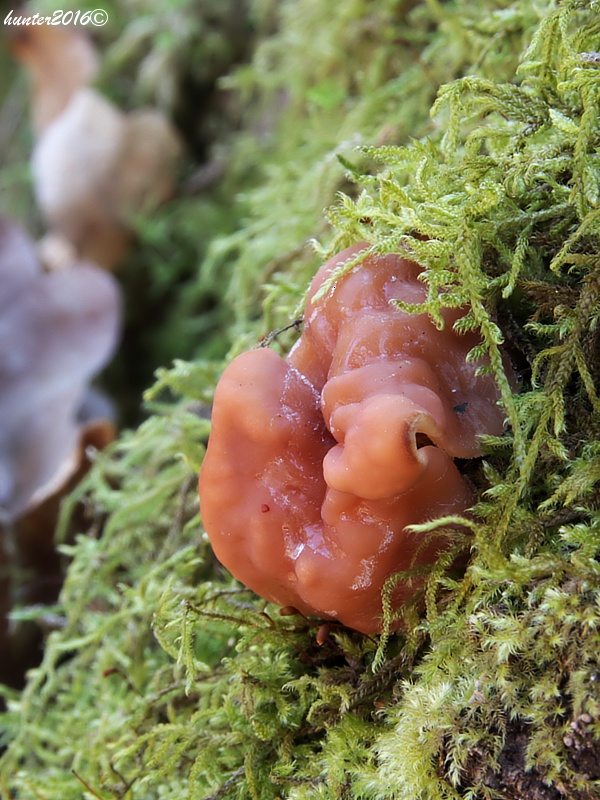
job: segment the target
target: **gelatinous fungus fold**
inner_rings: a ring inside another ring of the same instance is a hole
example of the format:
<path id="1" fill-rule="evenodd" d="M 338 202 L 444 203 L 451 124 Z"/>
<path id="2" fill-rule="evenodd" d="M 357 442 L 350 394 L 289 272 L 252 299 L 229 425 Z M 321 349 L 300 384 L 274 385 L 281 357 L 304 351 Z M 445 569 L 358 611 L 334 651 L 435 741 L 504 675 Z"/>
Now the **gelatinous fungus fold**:
<path id="1" fill-rule="evenodd" d="M 459 333 L 452 327 L 467 309 L 444 309 L 444 329 L 437 329 L 427 314 L 412 314 L 396 308 L 392 302 L 423 303 L 427 289 L 419 279 L 420 266 L 398 255 L 369 255 L 323 290 L 335 270 L 367 246 L 363 243 L 344 250 L 321 268 L 313 280 L 306 303 L 304 331 L 286 360 L 265 347 L 241 354 L 226 368 L 215 393 L 211 435 L 200 479 L 201 516 L 216 555 L 234 576 L 266 599 L 323 618 L 333 619 L 364 633 L 378 632 L 382 625 L 382 589 L 389 576 L 429 565 L 450 545 L 447 533 L 424 537 L 407 530 L 407 526 L 466 511 L 475 499 L 473 491 L 452 460 L 481 455 L 478 435 L 502 432 L 504 419 L 494 378 L 476 373 L 481 361 L 466 360 L 468 352 L 481 341 L 476 332 Z M 391 596 L 396 609 L 424 585 L 422 575 L 399 580 Z"/>

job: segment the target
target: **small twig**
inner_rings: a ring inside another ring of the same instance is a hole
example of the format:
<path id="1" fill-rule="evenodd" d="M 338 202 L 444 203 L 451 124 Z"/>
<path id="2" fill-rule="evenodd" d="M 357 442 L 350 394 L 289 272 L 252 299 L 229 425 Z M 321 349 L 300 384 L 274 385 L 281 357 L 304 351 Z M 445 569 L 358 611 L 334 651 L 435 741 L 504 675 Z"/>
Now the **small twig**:
<path id="1" fill-rule="evenodd" d="M 121 772 L 114 766 L 112 758 L 109 763 L 111 771 L 114 773 L 121 782 L 123 786 L 123 794 L 127 793 L 135 781 L 138 776 L 136 776 L 129 781 L 125 779 Z"/>
<path id="2" fill-rule="evenodd" d="M 271 332 L 260 339 L 257 347 L 263 348 L 267 347 L 283 333 L 293 328 L 298 332 L 300 331 L 300 326 L 304 320 L 303 314 L 291 323 L 284 327 Z"/>
<path id="3" fill-rule="evenodd" d="M 113 675 L 119 675 L 123 679 L 130 691 L 137 694 L 138 696 L 143 697 L 143 694 L 137 689 L 128 676 L 123 670 L 118 667 L 112 666 L 114 667 L 109 667 L 103 670 L 102 675 L 103 678 L 107 678 Z"/>
<path id="4" fill-rule="evenodd" d="M 232 787 L 245 772 L 245 767 L 243 766 L 237 769 L 221 786 L 215 793 L 205 798 L 205 800 L 221 800 L 221 798 L 225 797 L 230 788 Z"/>
<path id="5" fill-rule="evenodd" d="M 370 698 L 376 696 L 389 686 L 391 681 L 396 681 L 399 673 L 411 667 L 417 657 L 418 651 L 426 639 L 426 634 L 422 631 L 417 634 L 415 644 L 409 653 L 405 648 L 392 659 L 386 662 L 374 676 L 360 685 L 351 693 L 348 707 L 350 711 L 357 708 Z"/>
<path id="6" fill-rule="evenodd" d="M 541 520 L 541 527 L 544 529 L 575 522 L 579 522 L 584 519 L 586 515 L 583 510 L 566 508 L 568 509 L 561 510 L 549 517 Z"/>
<path id="7" fill-rule="evenodd" d="M 102 796 L 95 791 L 74 769 L 70 769 L 72 773 L 76 778 L 86 789 L 88 791 L 95 797 L 99 800 L 106 800 Z"/>
<path id="8" fill-rule="evenodd" d="M 228 614 L 224 612 L 214 612 L 198 607 L 186 600 L 184 604 L 187 611 L 203 618 L 217 620 L 225 622 L 230 622 L 239 625 L 263 631 L 268 629 L 268 627 L 272 627 L 272 619 L 271 626 L 265 626 L 233 614 Z"/>

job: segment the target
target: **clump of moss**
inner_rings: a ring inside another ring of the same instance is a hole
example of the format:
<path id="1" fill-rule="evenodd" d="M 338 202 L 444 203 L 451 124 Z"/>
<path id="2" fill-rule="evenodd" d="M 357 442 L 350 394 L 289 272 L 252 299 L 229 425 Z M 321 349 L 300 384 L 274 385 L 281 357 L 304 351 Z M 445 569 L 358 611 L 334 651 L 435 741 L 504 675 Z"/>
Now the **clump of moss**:
<path id="1" fill-rule="evenodd" d="M 442 306 L 467 304 L 471 309 L 460 326 L 479 328 L 484 340 L 476 355 L 486 354 L 502 393 L 511 433 L 489 442 L 483 496 L 475 510 L 473 558 L 463 581 L 455 587 L 437 577 L 437 591 L 452 589 L 439 609 L 430 583 L 426 626 L 431 649 L 403 689 L 403 698 L 392 713 L 393 729 L 379 740 L 381 763 L 379 796 L 392 784 L 397 797 L 598 797 L 597 679 L 598 615 L 598 439 L 600 416 L 597 329 L 600 314 L 598 256 L 600 241 L 600 127 L 596 110 L 600 91 L 599 23 L 596 3 L 565 3 L 544 17 L 510 85 L 469 75 L 442 88 L 433 111 L 446 111 L 446 130 L 437 147 L 427 140 L 402 148 L 371 149 L 369 153 L 387 165 L 380 176 L 362 178 L 366 188 L 356 201 L 336 207 L 331 215 L 340 232 L 333 247 L 356 240 L 361 223 L 366 238 L 378 252 L 407 251 L 423 265 L 428 301 L 408 310 L 429 312 L 435 320 Z M 504 340 L 520 365 L 521 393 L 514 398 L 502 372 L 500 345 Z"/>
<path id="2" fill-rule="evenodd" d="M 229 264 L 233 273 L 228 295 L 237 321 L 231 330 L 240 337 L 258 329 L 259 336 L 287 324 L 319 262 L 309 242 L 316 237 L 326 241 L 332 237 L 324 212 L 340 192 L 354 194 L 354 173 L 369 164 L 359 146 L 405 143 L 411 137 L 422 137 L 436 127 L 428 113 L 440 85 L 470 71 L 508 81 L 539 17 L 528 2 L 515 2 L 503 13 L 487 2 L 474 4 L 464 0 L 448 8 L 440 3 L 408 0 L 379 0 L 373 3 L 351 2 L 333 7 L 314 0 L 279 3 L 276 33 L 259 39 L 251 65 L 238 69 L 226 85 L 238 90 L 251 104 L 232 152 L 232 179 L 247 181 L 235 205 L 241 224 L 232 236 L 217 236 L 207 260 L 217 271 Z"/>
<path id="3" fill-rule="evenodd" d="M 0 789 L 7 798 L 113 798 L 366 798 L 370 800 L 511 797 L 598 797 L 598 537 L 599 419 L 597 347 L 600 174 L 597 107 L 600 91 L 599 4 L 572 0 L 562 3 L 448 6 L 431 2 L 411 7 L 405 32 L 415 31 L 421 62 L 399 78 L 391 60 L 377 82 L 359 90 L 346 53 L 336 50 L 316 97 L 337 109 L 343 122 L 367 106 L 379 84 L 378 121 L 396 111 L 403 131 L 355 154 L 342 150 L 348 190 L 328 212 L 336 233 L 329 251 L 365 238 L 376 252 L 404 251 L 423 264 L 429 299 L 411 311 L 427 311 L 437 320 L 442 305 L 469 305 L 462 325 L 482 330 L 481 349 L 500 386 L 510 428 L 505 436 L 486 441 L 487 455 L 471 474 L 482 497 L 471 520 L 472 556 L 463 579 L 434 568 L 427 584 L 425 615 L 405 612 L 406 632 L 377 640 L 296 617 L 285 617 L 233 582 L 214 561 L 197 521 L 195 479 L 209 430 L 208 410 L 220 362 L 177 362 L 146 396 L 153 416 L 103 456 L 69 505 L 84 504 L 91 530 L 63 549 L 72 561 L 59 605 L 39 617 L 51 627 L 44 659 L 21 695 L 7 693 L 9 708 L 2 721 L 7 749 L 0 762 Z M 207 260 L 214 268 L 231 258 L 232 339 L 238 348 L 270 323 L 289 322 L 306 285 L 312 259 L 293 255 L 305 236 L 322 230 L 316 210 L 293 193 L 304 150 L 284 137 L 258 169 L 261 178 L 244 198 L 247 225 L 231 237 L 215 240 Z M 382 2 L 371 17 L 358 2 L 351 17 L 326 17 L 325 3 L 284 3 L 284 23 L 265 52 L 294 65 L 293 30 L 319 31 L 325 55 L 332 43 L 314 22 L 352 37 L 352 21 L 378 20 L 375 29 L 395 36 L 393 3 Z M 430 71 L 446 51 L 456 78 L 440 90 L 429 135 L 421 113 L 421 139 L 399 146 L 412 123 L 399 109 L 432 94 Z M 317 198 L 341 186 L 329 131 L 306 157 L 333 171 L 326 184 L 300 170 Z M 501 344 L 520 370 L 520 393 L 514 396 L 503 372 Z M 298 80 L 298 107 L 289 99 L 289 116 L 305 115 L 315 84 Z M 374 37 L 373 53 L 389 53 L 390 40 Z M 376 139 L 373 129 L 354 124 L 366 141 Z M 527 44 L 515 75 L 516 53 Z"/>

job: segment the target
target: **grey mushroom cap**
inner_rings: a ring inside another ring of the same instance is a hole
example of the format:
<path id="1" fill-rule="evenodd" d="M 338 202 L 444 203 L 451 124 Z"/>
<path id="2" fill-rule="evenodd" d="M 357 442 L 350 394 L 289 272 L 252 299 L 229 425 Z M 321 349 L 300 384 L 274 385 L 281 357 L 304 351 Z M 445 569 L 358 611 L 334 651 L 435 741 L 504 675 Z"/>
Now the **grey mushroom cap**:
<path id="1" fill-rule="evenodd" d="M 15 519 L 48 495 L 50 487 L 68 476 L 80 436 L 78 412 L 90 380 L 108 363 L 118 344 L 121 312 L 120 289 L 111 275 L 91 264 L 79 263 L 67 271 L 56 273 L 43 273 L 32 243 L 21 229 L 6 220 L 0 220 L 0 411 L 2 422 L 0 429 L 0 512 L 5 519 Z"/>

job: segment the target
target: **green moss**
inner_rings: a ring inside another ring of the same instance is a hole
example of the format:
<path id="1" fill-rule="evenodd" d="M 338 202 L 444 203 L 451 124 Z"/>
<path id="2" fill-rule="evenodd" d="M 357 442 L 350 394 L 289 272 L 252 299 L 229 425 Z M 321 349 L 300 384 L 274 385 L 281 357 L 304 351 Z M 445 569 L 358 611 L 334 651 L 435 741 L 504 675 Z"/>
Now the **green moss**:
<path id="1" fill-rule="evenodd" d="M 252 66 L 231 79 L 252 98 L 247 127 L 234 141 L 224 186 L 244 188 L 232 201 L 240 228 L 210 240 L 201 269 L 227 283 L 230 323 L 225 334 L 235 352 L 270 329 L 291 322 L 316 261 L 302 245 L 310 235 L 328 239 L 327 252 L 365 238 L 376 252 L 406 251 L 422 264 L 429 295 L 422 307 L 438 322 L 442 305 L 469 305 L 462 325 L 483 331 L 481 348 L 500 387 L 509 425 L 505 436 L 486 440 L 486 458 L 468 469 L 481 495 L 471 521 L 471 559 L 463 578 L 449 577 L 441 566 L 429 575 L 425 613 L 406 612 L 407 633 L 375 640 L 332 626 L 322 645 L 316 644 L 317 622 L 283 616 L 232 581 L 214 561 L 198 522 L 195 482 L 209 428 L 208 409 L 221 362 L 178 361 L 147 394 L 151 418 L 105 454 L 64 510 L 64 530 L 78 502 L 88 514 L 89 531 L 63 550 L 72 560 L 59 605 L 40 618 L 53 626 L 42 663 L 21 695 L 10 693 L 2 722 L 7 749 L 0 762 L 0 791 L 8 798 L 176 798 L 433 800 L 439 798 L 598 797 L 599 650 L 598 371 L 597 363 L 599 204 L 600 10 L 596 2 L 439 4 L 347 3 L 335 14 L 327 4 L 303 0 L 281 4 L 276 31 L 259 45 Z M 501 346 L 515 362 L 522 385 L 515 396 L 504 374 Z M 249 125 L 264 119 L 287 84 L 284 114 L 272 117 L 263 134 Z M 321 209 L 341 187 L 346 193 L 328 210 L 334 236 L 325 232 Z M 425 115 L 441 82 L 432 123 Z"/>

